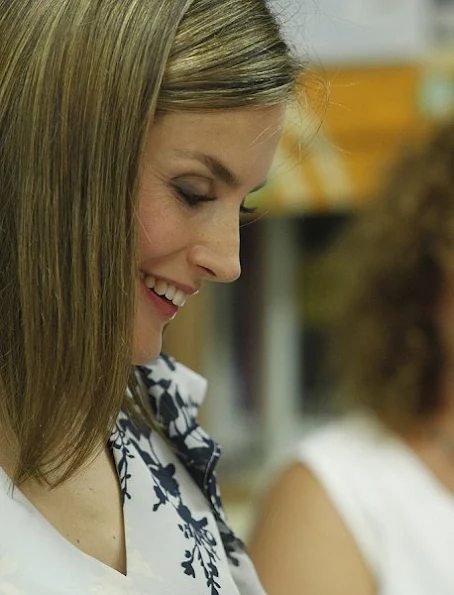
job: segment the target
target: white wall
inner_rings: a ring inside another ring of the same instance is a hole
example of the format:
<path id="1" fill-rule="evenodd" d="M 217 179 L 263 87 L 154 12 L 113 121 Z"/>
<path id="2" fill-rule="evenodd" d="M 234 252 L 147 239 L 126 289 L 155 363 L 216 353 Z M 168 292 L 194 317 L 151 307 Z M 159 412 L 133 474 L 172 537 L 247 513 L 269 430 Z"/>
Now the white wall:
<path id="1" fill-rule="evenodd" d="M 430 35 L 430 27 L 429 8 L 432 0 L 270 0 L 271 7 L 280 14 L 284 25 L 301 54 L 325 65 L 349 62 L 400 61 L 414 60 L 426 53 Z"/>

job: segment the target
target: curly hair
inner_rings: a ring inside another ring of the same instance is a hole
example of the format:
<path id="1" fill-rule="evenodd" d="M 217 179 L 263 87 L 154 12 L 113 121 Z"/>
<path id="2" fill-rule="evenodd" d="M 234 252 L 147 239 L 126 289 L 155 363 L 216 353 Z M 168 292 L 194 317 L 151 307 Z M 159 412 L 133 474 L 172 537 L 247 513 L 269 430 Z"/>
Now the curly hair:
<path id="1" fill-rule="evenodd" d="M 454 266 L 454 120 L 441 125 L 429 140 L 414 146 L 403 155 L 391 170 L 374 201 L 342 233 L 328 259 L 330 272 L 334 271 L 337 282 L 334 331 L 330 346 L 343 402 L 367 407 L 395 431 L 406 432 L 438 410 L 440 403 L 440 377 L 446 357 L 446 349 L 441 337 L 437 314 L 445 283 Z"/>

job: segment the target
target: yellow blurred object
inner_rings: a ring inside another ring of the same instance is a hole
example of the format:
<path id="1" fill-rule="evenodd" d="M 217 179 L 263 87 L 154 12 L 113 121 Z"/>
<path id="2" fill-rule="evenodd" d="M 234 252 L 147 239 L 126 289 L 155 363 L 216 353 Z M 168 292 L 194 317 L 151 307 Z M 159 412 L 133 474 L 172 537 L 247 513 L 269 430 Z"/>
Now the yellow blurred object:
<path id="1" fill-rule="evenodd" d="M 329 70 L 306 75 L 308 82 L 305 92 L 307 96 L 299 107 L 290 111 L 286 128 L 270 179 L 270 184 L 260 197 L 264 208 L 275 214 L 282 214 L 345 209 L 357 206 L 374 190 L 383 170 L 406 141 L 423 133 L 428 127 L 428 120 L 423 116 L 419 103 L 422 69 L 418 64 Z"/>

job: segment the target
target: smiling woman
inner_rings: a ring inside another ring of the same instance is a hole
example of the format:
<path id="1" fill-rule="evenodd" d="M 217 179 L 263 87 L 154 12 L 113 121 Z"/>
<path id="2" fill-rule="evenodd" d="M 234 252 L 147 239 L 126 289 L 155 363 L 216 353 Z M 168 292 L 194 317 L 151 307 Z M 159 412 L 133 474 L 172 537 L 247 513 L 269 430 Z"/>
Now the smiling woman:
<path id="1" fill-rule="evenodd" d="M 177 314 L 179 303 L 189 295 L 196 293 L 204 280 L 227 282 L 235 281 L 241 273 L 239 258 L 239 217 L 247 195 L 264 184 L 282 131 L 284 110 L 282 105 L 251 110 L 236 110 L 197 114 L 173 113 L 161 116 L 151 128 L 145 150 L 139 194 L 139 224 L 138 241 L 140 284 L 145 291 L 139 293 L 133 356 L 134 364 L 148 363 L 160 352 L 163 327 Z"/>
<path id="2" fill-rule="evenodd" d="M 285 104 L 293 97 L 302 67 L 292 56 L 264 0 L 40 0 L 0 0 L 0 362 L 0 568 L 8 566 L 11 589 L 36 595 L 55 593 L 182 593 L 244 595 L 262 593 L 245 551 L 226 524 L 213 473 L 220 449 L 197 425 L 196 416 L 205 381 L 167 357 L 159 357 L 163 327 L 204 281 L 232 282 L 240 273 L 238 258 L 238 219 L 247 195 L 265 182 L 282 127 Z"/>

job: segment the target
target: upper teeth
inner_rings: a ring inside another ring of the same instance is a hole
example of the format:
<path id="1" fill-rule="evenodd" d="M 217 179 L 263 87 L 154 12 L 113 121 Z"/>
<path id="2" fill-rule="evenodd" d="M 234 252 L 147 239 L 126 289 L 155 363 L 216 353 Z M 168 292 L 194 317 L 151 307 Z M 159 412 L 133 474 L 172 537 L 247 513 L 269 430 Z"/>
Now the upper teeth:
<path id="1" fill-rule="evenodd" d="M 175 306 L 180 307 L 184 306 L 186 301 L 187 295 L 181 290 L 177 288 L 173 285 L 161 280 L 157 280 L 157 279 L 151 276 L 144 276 L 141 272 L 140 277 L 144 282 L 146 286 L 160 296 L 163 296 L 174 304 Z"/>

